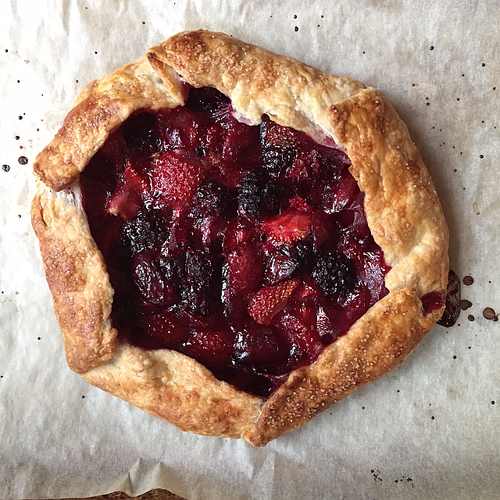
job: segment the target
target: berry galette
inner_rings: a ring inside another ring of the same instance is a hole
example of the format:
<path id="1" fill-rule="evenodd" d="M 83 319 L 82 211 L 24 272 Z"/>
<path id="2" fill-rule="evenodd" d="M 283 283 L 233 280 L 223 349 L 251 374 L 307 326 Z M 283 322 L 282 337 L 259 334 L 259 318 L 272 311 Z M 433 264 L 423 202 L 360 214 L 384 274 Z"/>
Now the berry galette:
<path id="1" fill-rule="evenodd" d="M 182 32 L 150 50 L 146 56 L 86 86 L 51 143 L 39 155 L 34 166 L 39 185 L 32 207 L 32 217 L 65 346 L 69 366 L 89 382 L 183 429 L 196 433 L 245 439 L 257 447 L 299 426 L 355 390 L 391 370 L 407 356 L 443 313 L 448 271 L 448 231 L 433 184 L 408 131 L 382 93 L 349 78 L 340 78 L 216 32 Z"/>

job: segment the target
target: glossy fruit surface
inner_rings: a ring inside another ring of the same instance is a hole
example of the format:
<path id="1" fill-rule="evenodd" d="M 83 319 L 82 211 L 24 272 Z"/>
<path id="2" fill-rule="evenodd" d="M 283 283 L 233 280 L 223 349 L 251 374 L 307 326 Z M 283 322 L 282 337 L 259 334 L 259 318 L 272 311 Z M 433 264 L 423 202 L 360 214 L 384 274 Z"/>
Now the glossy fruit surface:
<path id="1" fill-rule="evenodd" d="M 348 170 L 351 161 L 342 151 L 317 144 L 303 133 L 278 125 L 265 116 L 260 126 L 249 126 L 236 120 L 229 99 L 212 88 L 192 89 L 186 106 L 154 112 L 146 109 L 133 115 L 112 134 L 81 175 L 84 205 L 93 235 L 105 259 L 115 293 L 112 317 L 122 339 L 147 349 L 171 348 L 199 360 L 217 376 L 241 389 L 264 397 L 274 392 L 294 368 L 314 362 L 323 349 L 345 333 L 366 310 L 387 293 L 383 280 L 388 268 L 368 229 L 363 203 L 364 197 Z"/>

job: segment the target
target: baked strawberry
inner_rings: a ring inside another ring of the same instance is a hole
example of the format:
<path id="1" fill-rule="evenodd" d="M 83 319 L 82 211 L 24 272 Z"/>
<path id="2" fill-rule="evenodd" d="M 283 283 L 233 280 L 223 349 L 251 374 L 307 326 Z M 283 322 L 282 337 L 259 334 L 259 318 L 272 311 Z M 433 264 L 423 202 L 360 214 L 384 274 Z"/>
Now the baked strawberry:
<path id="1" fill-rule="evenodd" d="M 311 206 L 302 197 L 298 196 L 294 196 L 290 201 L 289 203 L 289 207 L 298 210 L 296 211 L 302 212 L 311 213 L 313 210 Z"/>
<path id="2" fill-rule="evenodd" d="M 230 330 L 219 330 L 215 331 L 193 331 L 182 344 L 180 351 L 194 358 L 205 365 L 211 368 L 221 368 L 227 363 L 231 356 L 235 334 Z"/>
<path id="3" fill-rule="evenodd" d="M 301 240 L 311 233 L 311 214 L 307 212 L 297 210 L 296 208 L 291 208 L 274 218 L 266 220 L 260 226 L 263 233 L 275 244 L 290 243 Z"/>
<path id="4" fill-rule="evenodd" d="M 300 133 L 289 127 L 283 127 L 268 119 L 264 119 L 261 125 L 261 135 L 263 142 L 275 147 L 284 148 L 298 148 Z"/>
<path id="5" fill-rule="evenodd" d="M 117 184 L 115 189 L 107 201 L 107 212 L 114 215 L 119 215 L 126 219 L 131 219 L 137 215 L 141 207 L 142 203 L 141 199 L 135 190 L 128 184 L 122 182 Z"/>
<path id="6" fill-rule="evenodd" d="M 189 161 L 175 153 L 171 151 L 166 151 L 157 161 L 154 167 L 152 179 L 152 186 L 158 198 L 158 205 L 166 205 L 176 209 L 180 209 L 187 206 L 191 200 L 198 187 L 202 182 L 204 175 L 201 165 L 193 161 Z"/>
<path id="7" fill-rule="evenodd" d="M 178 347 L 179 342 L 187 335 L 187 330 L 175 317 L 172 313 L 165 310 L 159 313 L 148 315 L 142 322 L 148 335 L 161 341 L 163 348 L 173 348 Z"/>
<path id="8" fill-rule="evenodd" d="M 243 330 L 237 333 L 234 344 L 233 362 L 238 365 L 252 366 L 259 370 L 268 373 L 278 374 L 286 364 L 289 351 L 289 346 L 286 337 L 276 328 L 263 326 L 254 327 L 250 330 Z"/>
<path id="9" fill-rule="evenodd" d="M 257 323 L 265 325 L 270 325 L 275 315 L 285 308 L 288 300 L 300 283 L 300 279 L 293 279 L 268 287 L 264 287 L 257 292 L 251 299 L 248 304 L 248 313 Z"/>
<path id="10" fill-rule="evenodd" d="M 144 198 L 149 198 L 150 193 L 151 189 L 149 181 L 146 175 L 139 173 L 138 169 L 129 164 L 128 164 L 123 173 L 123 178 L 125 182 L 131 186 L 138 195 Z"/>
<path id="11" fill-rule="evenodd" d="M 237 295 L 247 295 L 255 291 L 262 279 L 263 271 L 262 258 L 253 246 L 243 243 L 237 247 L 234 251 L 230 253 L 226 260 L 224 268 L 227 279 L 229 290 Z"/>
<path id="12" fill-rule="evenodd" d="M 299 150 L 293 162 L 292 166 L 287 169 L 286 176 L 296 181 L 304 181 L 313 182 L 319 175 L 321 168 L 320 155 L 317 150 Z"/>

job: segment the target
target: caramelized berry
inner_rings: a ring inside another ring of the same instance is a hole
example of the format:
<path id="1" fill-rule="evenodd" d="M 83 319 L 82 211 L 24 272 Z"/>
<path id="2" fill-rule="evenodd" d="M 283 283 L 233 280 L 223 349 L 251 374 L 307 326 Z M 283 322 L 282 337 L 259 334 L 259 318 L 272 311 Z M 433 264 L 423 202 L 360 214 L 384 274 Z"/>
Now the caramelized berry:
<path id="1" fill-rule="evenodd" d="M 313 278 L 324 294 L 328 295 L 339 294 L 345 296 L 353 290 L 357 283 L 356 268 L 354 262 L 343 254 L 326 251 L 317 259 L 315 267 L 312 273 Z"/>

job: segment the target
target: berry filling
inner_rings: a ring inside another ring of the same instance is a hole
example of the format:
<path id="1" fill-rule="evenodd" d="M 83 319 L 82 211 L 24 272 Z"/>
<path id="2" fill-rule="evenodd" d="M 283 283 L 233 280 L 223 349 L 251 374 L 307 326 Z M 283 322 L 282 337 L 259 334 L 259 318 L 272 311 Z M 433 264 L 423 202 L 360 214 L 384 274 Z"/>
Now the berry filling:
<path id="1" fill-rule="evenodd" d="M 351 161 L 342 151 L 318 144 L 303 133 L 274 123 L 266 115 L 258 127 L 239 122 L 228 98 L 212 88 L 190 89 L 187 105 L 173 109 L 138 111 L 112 134 L 81 175 L 83 202 L 94 238 L 103 255 L 115 293 L 112 320 L 122 340 L 146 349 L 174 349 L 201 362 L 218 377 L 245 391 L 267 398 L 280 386 L 294 368 L 313 363 L 324 348 L 345 334 L 354 322 L 387 293 L 383 278 L 389 269 L 368 228 L 363 203 L 364 197 L 348 170 Z"/>

